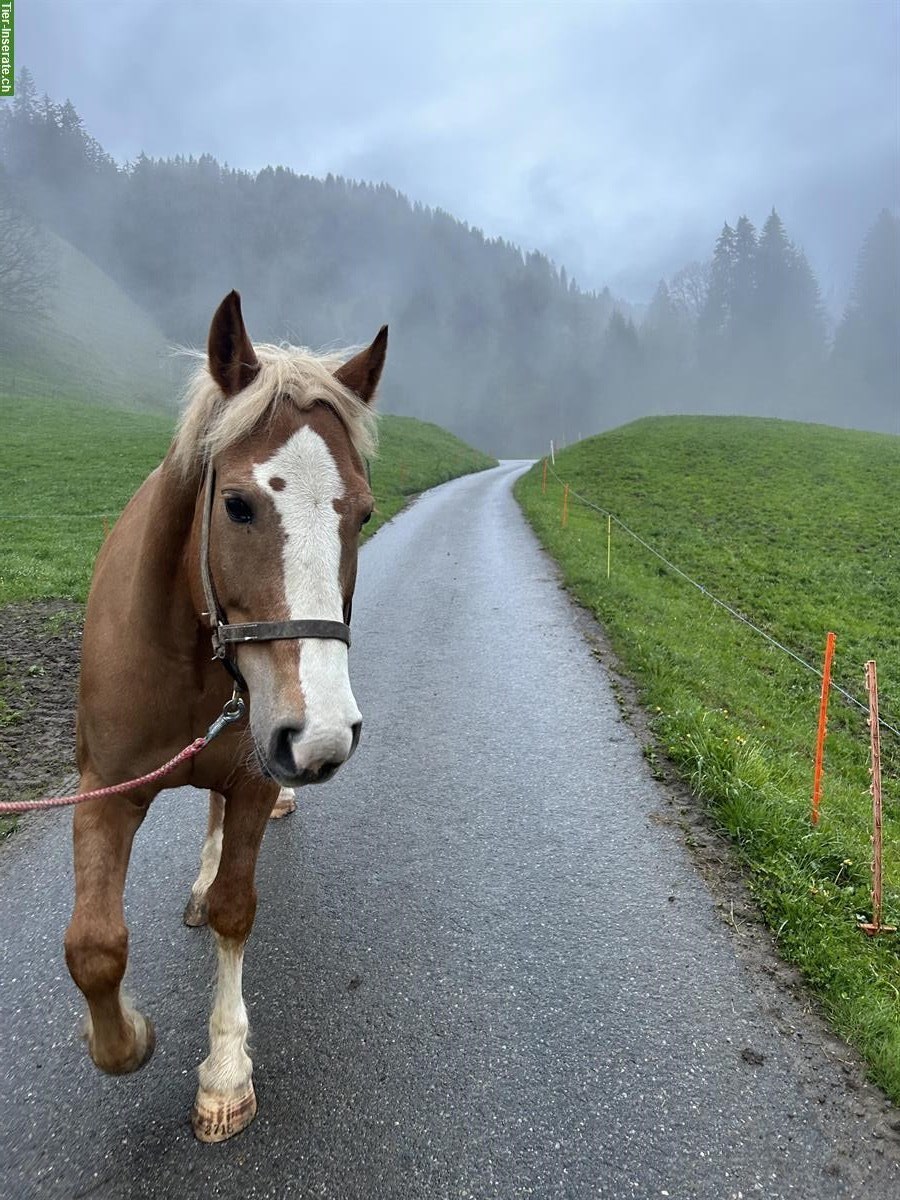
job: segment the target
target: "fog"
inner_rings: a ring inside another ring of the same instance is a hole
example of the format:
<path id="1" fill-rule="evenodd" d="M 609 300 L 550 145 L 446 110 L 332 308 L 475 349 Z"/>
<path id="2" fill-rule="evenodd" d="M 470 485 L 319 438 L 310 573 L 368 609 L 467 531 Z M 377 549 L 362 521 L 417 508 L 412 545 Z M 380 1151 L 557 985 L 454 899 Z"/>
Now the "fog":
<path id="1" fill-rule="evenodd" d="M 766 214 L 774 205 L 814 264 L 826 295 L 839 307 L 849 294 L 855 253 L 875 214 L 898 197 L 898 5 L 887 2 L 693 3 L 415 4 L 307 4 L 286 0 L 253 5 L 229 1 L 161 6 L 153 0 L 93 3 L 89 12 L 66 1 L 30 0 L 19 11 L 18 55 L 52 97 L 72 99 L 92 133 L 116 160 L 207 153 L 243 169 L 282 164 L 299 172 L 389 183 L 409 196 L 529 249 L 543 250 L 593 290 L 608 285 L 631 302 L 648 301 L 658 279 L 708 252 L 709 242 L 728 213 Z"/>
<path id="2" fill-rule="evenodd" d="M 243 288 L 252 334 L 315 343 L 364 340 L 387 320 L 394 334 L 384 402 L 396 411 L 431 417 L 496 453 L 536 453 L 549 436 L 567 440 L 649 412 L 736 411 L 821 420 L 897 432 L 898 212 L 900 208 L 899 9 L 894 3 L 680 3 L 413 5 L 206 4 L 96 3 L 89 9 L 52 0 L 31 0 L 17 12 L 17 59 L 36 80 L 31 113 L 4 101 L 4 203 L 73 242 L 152 314 L 170 340 L 200 340 L 213 304 L 233 284 Z"/>

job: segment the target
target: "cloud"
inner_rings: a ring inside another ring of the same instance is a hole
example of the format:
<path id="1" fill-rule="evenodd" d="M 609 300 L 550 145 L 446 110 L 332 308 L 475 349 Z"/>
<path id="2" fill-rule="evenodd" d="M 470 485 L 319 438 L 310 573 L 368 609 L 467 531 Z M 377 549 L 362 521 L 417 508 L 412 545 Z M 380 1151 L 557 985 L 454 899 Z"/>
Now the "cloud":
<path id="1" fill-rule="evenodd" d="M 94 134 L 116 158 L 210 152 L 233 165 L 255 169 L 272 162 L 313 174 L 336 173 L 391 183 L 414 199 L 442 207 L 488 232 L 544 249 L 587 286 L 610 284 L 635 300 L 647 299 L 658 277 L 709 251 L 721 222 L 746 212 L 759 223 L 774 203 L 835 296 L 845 294 L 861 235 L 881 207 L 898 205 L 898 9 L 893 3 L 817 2 L 544 4 L 310 4 L 273 0 L 253 6 L 231 0 L 161 7 L 149 0 L 76 6 L 60 0 L 31 0 L 17 12 L 19 58 L 55 98 L 70 96 Z"/>

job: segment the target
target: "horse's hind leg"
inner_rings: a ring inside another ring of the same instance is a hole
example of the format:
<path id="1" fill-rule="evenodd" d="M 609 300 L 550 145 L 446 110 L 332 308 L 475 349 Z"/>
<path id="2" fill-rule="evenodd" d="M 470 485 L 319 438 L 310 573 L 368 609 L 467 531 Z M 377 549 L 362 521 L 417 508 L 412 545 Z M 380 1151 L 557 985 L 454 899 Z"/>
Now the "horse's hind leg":
<path id="1" fill-rule="evenodd" d="M 184 923 L 191 928 L 207 925 L 207 908 L 206 895 L 217 873 L 221 854 L 225 797 L 211 790 L 209 798 L 209 813 L 206 837 L 201 852 L 200 870 L 183 914 Z M 270 814 L 272 819 L 279 819 L 295 811 L 296 801 L 292 789 L 281 789 Z"/>
<path id="2" fill-rule="evenodd" d="M 207 924 L 207 908 L 206 895 L 217 873 L 221 856 L 225 799 L 219 792 L 211 791 L 209 795 L 209 810 L 207 832 L 201 854 L 200 870 L 197 878 L 192 887 L 191 894 L 183 914 L 184 923 L 190 927 L 198 927 Z"/>
<path id="3" fill-rule="evenodd" d="M 294 812 L 296 808 L 296 799 L 293 789 L 283 788 L 280 791 L 270 814 L 271 819 L 279 819 Z"/>
<path id="4" fill-rule="evenodd" d="M 152 1024 L 132 1007 L 120 992 L 127 962 L 128 934 L 124 919 L 123 892 L 133 838 L 147 809 L 117 795 L 83 803 L 75 812 L 73 824 L 75 871 L 75 906 L 65 940 L 66 960 L 72 977 L 87 999 L 89 1010 L 86 1033 L 91 1058 L 99 1069 L 112 1074 L 128 1073 L 141 1067 L 152 1055 L 155 1040 Z M 86 791 L 102 782 L 85 775 L 80 784 Z"/>

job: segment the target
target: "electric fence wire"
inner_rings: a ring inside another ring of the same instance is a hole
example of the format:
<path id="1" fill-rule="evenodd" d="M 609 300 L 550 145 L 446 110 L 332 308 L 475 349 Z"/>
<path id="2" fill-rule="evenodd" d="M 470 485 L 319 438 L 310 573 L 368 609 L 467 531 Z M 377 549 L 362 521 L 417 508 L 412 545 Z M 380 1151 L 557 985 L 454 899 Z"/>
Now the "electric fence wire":
<path id="1" fill-rule="evenodd" d="M 778 649 L 785 653 L 806 669 L 821 679 L 823 674 L 822 670 L 807 661 L 794 651 L 779 641 L 736 609 L 718 597 L 666 557 L 609 510 L 591 501 L 577 492 L 558 475 L 553 465 L 548 462 L 549 473 L 563 486 L 568 486 L 570 496 L 584 506 L 603 514 L 671 570 L 732 616 L 761 636 Z M 844 688 L 832 680 L 830 686 L 847 702 L 868 715 L 868 707 Z M 900 739 L 900 730 L 885 719 L 879 718 L 879 726 L 890 731 Z"/>

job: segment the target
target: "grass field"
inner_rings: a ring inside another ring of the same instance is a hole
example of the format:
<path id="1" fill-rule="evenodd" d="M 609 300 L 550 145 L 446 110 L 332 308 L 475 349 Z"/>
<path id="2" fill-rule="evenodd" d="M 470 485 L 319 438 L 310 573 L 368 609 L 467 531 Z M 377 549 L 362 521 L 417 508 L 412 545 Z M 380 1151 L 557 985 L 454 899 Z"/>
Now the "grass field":
<path id="1" fill-rule="evenodd" d="M 92 565 L 107 525 L 112 523 L 140 482 L 164 456 L 172 435 L 172 416 L 107 409 L 68 400 L 0 396 L 0 420 L 4 433 L 0 450 L 0 604 L 56 597 L 84 600 L 89 585 Z M 371 467 L 377 511 L 363 532 L 368 537 L 402 508 L 409 496 L 451 478 L 495 464 L 439 427 L 408 418 L 385 416 L 380 423 L 380 454 Z"/>
<path id="2" fill-rule="evenodd" d="M 568 587 L 602 622 L 649 711 L 660 746 L 732 839 L 749 872 L 750 883 L 783 953 L 802 968 L 838 1030 L 865 1053 L 875 1078 L 900 1102 L 900 934 L 870 940 L 857 929 L 858 918 L 871 912 L 869 877 L 871 817 L 866 718 L 832 693 L 822 819 L 813 830 L 809 815 L 820 680 L 707 599 L 613 525 L 611 578 L 606 577 L 606 519 L 573 502 L 567 529 L 560 526 L 562 486 L 551 477 L 542 496 L 540 463 L 518 482 L 517 495 L 537 534 L 561 564 Z M 878 661 L 882 717 L 900 729 L 900 581 L 895 523 L 900 501 L 900 438 L 760 419 L 680 417 L 643 420 L 583 442 L 557 455 L 557 474 L 583 496 L 608 509 L 673 562 L 812 664 L 820 664 L 827 630 L 837 633 L 834 679 L 864 700 L 865 660 Z M 883 732 L 885 819 L 885 917 L 900 925 L 900 743 Z"/>

